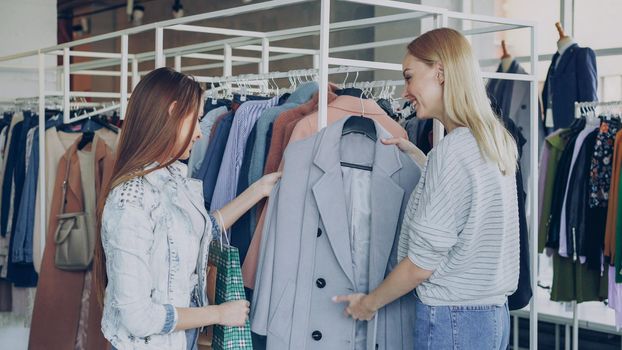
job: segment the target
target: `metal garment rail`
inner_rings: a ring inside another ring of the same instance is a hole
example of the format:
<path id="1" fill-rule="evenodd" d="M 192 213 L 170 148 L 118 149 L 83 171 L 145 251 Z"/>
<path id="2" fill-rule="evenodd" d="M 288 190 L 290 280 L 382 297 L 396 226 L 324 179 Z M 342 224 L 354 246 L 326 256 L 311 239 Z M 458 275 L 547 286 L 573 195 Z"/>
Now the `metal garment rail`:
<path id="1" fill-rule="evenodd" d="M 531 74 L 525 75 L 498 73 L 482 73 L 482 77 L 530 81 L 532 114 L 530 125 L 530 135 L 537 135 L 537 115 L 536 26 L 533 22 L 459 13 L 440 8 L 387 0 L 341 0 L 347 2 L 392 8 L 405 11 L 398 15 L 382 16 L 334 23 L 330 21 L 330 0 L 321 0 L 320 25 L 261 33 L 218 28 L 218 33 L 232 38 L 174 48 L 163 48 L 165 29 L 180 31 L 206 31 L 202 27 L 188 24 L 195 22 L 238 15 L 306 2 L 310 0 L 274 0 L 149 24 L 120 31 L 78 40 L 63 44 L 0 58 L 0 62 L 32 56 L 39 56 L 39 114 L 40 160 L 41 168 L 45 168 L 44 149 L 45 99 L 46 95 L 44 56 L 48 54 L 57 55 L 62 51 L 63 59 L 63 88 L 61 93 L 67 110 L 70 96 L 91 96 L 101 98 L 120 98 L 121 117 L 124 117 L 128 94 L 129 59 L 131 63 L 132 86 L 136 85 L 139 79 L 138 63 L 154 60 L 156 68 L 164 66 L 167 57 L 190 55 L 216 50 L 222 50 L 223 76 L 231 76 L 234 58 L 232 50 L 261 50 L 261 60 L 250 62 L 258 65 L 259 73 L 268 73 L 270 60 L 279 56 L 270 57 L 271 52 L 280 53 L 289 58 L 312 54 L 316 57 L 314 66 L 318 69 L 320 90 L 318 128 L 326 127 L 328 77 L 330 65 L 343 65 L 374 70 L 402 71 L 400 64 L 343 59 L 329 56 L 333 53 L 377 47 L 373 45 L 397 45 L 398 41 L 389 41 L 379 44 L 362 44 L 330 49 L 329 34 L 338 31 L 372 27 L 378 24 L 429 17 L 433 18 L 435 27 L 447 26 L 449 18 L 489 23 L 493 26 L 462 31 L 466 36 L 512 29 L 527 28 L 531 30 Z M 69 91 L 69 75 L 100 68 L 120 65 L 119 73 L 98 73 L 120 76 L 119 93 L 92 93 Z M 121 37 L 121 51 L 113 56 L 96 54 L 89 57 L 98 59 L 91 62 L 70 64 L 70 56 L 84 54 L 79 51 L 72 51 L 71 48 L 84 44 Z M 128 55 L 128 36 L 155 29 L 155 51 Z M 271 46 L 272 42 L 319 34 L 321 46 L 314 52 Z M 537 158 L 534 153 L 538 148 L 537 137 L 532 137 L 530 160 L 532 173 L 530 177 L 530 207 L 533 213 L 537 212 Z M 532 289 L 536 290 L 537 276 L 537 215 L 532 214 L 530 219 L 532 282 Z M 530 349 L 537 349 L 537 312 L 535 303 L 532 299 L 530 311 Z M 45 183 L 42 171 L 38 182 L 41 189 L 41 213 L 45 216 Z M 434 123 L 435 142 L 439 141 L 443 133 L 442 124 Z M 45 219 L 41 223 L 41 232 L 46 232 Z M 181 57 L 175 60 L 176 66 L 181 67 Z M 69 121 L 69 114 L 65 110 L 64 119 Z M 42 234 L 42 246 L 46 245 Z M 54 90 L 51 95 L 58 95 Z"/>
<path id="2" fill-rule="evenodd" d="M 612 101 L 602 102 L 595 101 L 591 102 L 575 102 L 574 107 L 575 105 L 575 117 L 578 118 L 581 116 L 581 109 L 583 108 L 614 107 L 622 107 L 622 101 Z"/>

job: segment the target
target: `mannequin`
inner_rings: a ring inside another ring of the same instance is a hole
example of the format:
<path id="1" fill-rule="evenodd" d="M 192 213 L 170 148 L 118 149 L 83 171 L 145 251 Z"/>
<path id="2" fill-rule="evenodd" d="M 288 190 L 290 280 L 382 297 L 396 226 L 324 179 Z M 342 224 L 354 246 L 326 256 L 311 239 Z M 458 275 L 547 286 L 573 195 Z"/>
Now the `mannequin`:
<path id="1" fill-rule="evenodd" d="M 559 55 L 563 55 L 566 50 L 573 44 L 575 43 L 575 42 L 572 37 L 568 36 L 565 32 L 560 22 L 556 22 L 555 25 L 559 35 L 559 39 L 557 43 Z"/>
<path id="2" fill-rule="evenodd" d="M 513 61 L 513 57 L 509 54 L 507 49 L 505 40 L 502 40 L 501 43 L 503 54 L 501 58 L 502 71 L 505 73 L 508 72 L 509 69 Z"/>

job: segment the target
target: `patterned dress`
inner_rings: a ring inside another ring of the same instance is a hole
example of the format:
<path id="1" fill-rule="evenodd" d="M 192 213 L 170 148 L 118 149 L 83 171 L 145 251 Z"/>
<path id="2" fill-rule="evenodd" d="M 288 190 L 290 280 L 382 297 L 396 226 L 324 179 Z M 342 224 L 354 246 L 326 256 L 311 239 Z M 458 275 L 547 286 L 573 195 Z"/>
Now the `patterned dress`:
<path id="1" fill-rule="evenodd" d="M 620 128 L 620 121 L 616 119 L 611 120 L 604 120 L 601 122 L 599 132 L 597 136 L 595 147 L 590 169 L 589 186 L 590 193 L 589 196 L 589 204 L 591 208 L 601 207 L 606 207 L 608 202 L 610 183 L 611 185 L 612 166 L 612 162 L 614 150 L 615 136 Z"/>

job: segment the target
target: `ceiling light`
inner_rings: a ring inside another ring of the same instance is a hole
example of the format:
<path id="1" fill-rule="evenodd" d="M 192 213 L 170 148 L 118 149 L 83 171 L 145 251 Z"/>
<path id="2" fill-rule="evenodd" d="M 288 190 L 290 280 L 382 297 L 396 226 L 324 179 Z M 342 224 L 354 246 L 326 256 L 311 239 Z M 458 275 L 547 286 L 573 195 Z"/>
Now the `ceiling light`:
<path id="1" fill-rule="evenodd" d="M 174 18 L 179 18 L 184 16 L 184 10 L 180 0 L 175 0 L 175 1 L 172 7 L 172 14 Z"/>
<path id="2" fill-rule="evenodd" d="M 142 20 L 144 16 L 144 12 L 145 10 L 144 6 L 143 6 L 139 4 L 135 4 L 133 8 L 131 19 L 132 19 L 132 24 L 136 26 L 138 26 L 142 24 Z"/>
<path id="3" fill-rule="evenodd" d="M 80 36 L 91 33 L 90 32 L 90 20 L 86 17 L 80 17 L 79 19 L 80 23 L 73 25 L 72 28 L 73 34 L 76 36 Z"/>
<path id="4" fill-rule="evenodd" d="M 86 17 L 81 17 L 80 20 L 80 25 L 82 26 L 84 34 L 85 33 L 90 33 L 90 18 Z"/>

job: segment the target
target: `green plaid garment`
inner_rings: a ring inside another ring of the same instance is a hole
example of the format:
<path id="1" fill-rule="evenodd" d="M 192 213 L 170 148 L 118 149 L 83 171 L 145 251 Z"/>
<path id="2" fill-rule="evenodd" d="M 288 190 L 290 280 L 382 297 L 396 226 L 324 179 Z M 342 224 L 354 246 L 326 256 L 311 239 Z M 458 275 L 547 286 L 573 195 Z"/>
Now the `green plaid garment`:
<path id="1" fill-rule="evenodd" d="M 214 240 L 211 242 L 209 250 L 209 264 L 217 267 L 216 288 L 216 292 L 215 301 L 217 305 L 226 302 L 238 300 L 245 300 L 245 295 L 240 264 L 239 253 L 237 248 Z M 218 325 L 214 325 L 212 344 L 212 350 L 240 350 L 253 349 L 251 337 L 250 324 L 247 319 L 245 327 L 229 327 Z"/>

